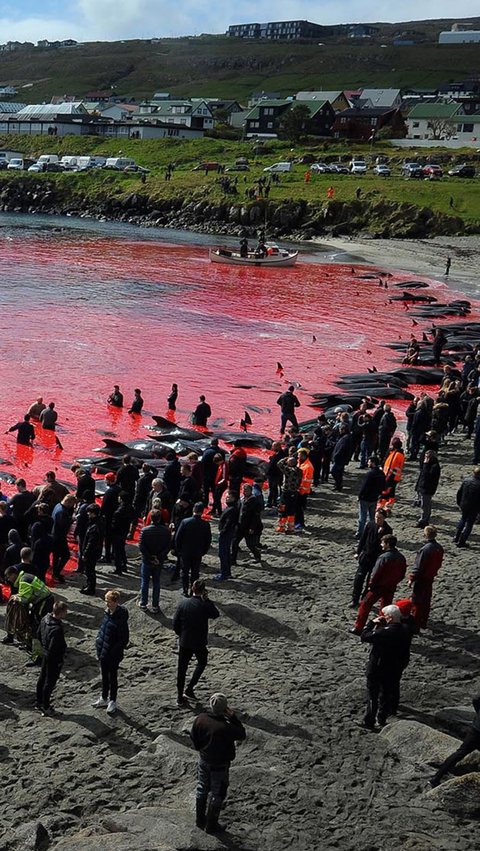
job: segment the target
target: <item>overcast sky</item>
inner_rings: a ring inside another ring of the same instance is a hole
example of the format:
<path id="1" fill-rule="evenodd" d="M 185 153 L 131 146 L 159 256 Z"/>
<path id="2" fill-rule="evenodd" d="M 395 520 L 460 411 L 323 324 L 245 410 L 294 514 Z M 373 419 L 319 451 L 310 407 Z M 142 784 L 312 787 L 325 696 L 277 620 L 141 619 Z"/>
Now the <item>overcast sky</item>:
<path id="1" fill-rule="evenodd" d="M 479 0 L 459 0 L 454 4 L 445 0 L 426 0 L 420 5 L 417 0 L 405 0 L 401 3 L 390 0 L 362 0 L 325 0 L 324 4 L 311 0 L 247 0 L 243 2 L 204 0 L 185 0 L 175 3 L 164 0 L 41 0 L 0 0 L 0 42 L 11 40 L 28 40 L 73 38 L 79 41 L 108 40 L 217 33 L 225 31 L 229 24 L 275 20 L 306 19 L 321 24 L 376 21 L 406 21 L 421 17 L 425 19 L 457 16 L 463 18 L 480 14 Z"/>

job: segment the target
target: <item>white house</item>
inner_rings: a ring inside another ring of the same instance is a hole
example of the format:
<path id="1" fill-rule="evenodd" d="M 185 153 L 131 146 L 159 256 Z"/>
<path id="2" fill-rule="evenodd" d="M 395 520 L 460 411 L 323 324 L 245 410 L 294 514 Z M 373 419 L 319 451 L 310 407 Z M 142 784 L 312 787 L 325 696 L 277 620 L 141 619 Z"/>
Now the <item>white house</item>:
<path id="1" fill-rule="evenodd" d="M 134 114 L 133 119 L 139 119 L 148 115 L 152 121 L 158 121 L 172 125 L 179 125 L 193 129 L 202 130 L 212 129 L 215 123 L 212 112 L 208 104 L 203 100 L 193 103 L 188 100 L 166 100 L 164 101 L 148 101 L 141 103 L 138 112 Z"/>
<path id="2" fill-rule="evenodd" d="M 478 43 L 480 42 L 480 30 L 466 30 L 464 31 L 448 31 L 440 32 L 439 37 L 439 44 L 455 44 Z"/>
<path id="3" fill-rule="evenodd" d="M 406 119 L 407 129 L 407 138 L 414 139 L 443 139 L 450 138 L 456 134 L 455 130 L 456 126 L 456 116 L 461 110 L 459 103 L 436 103 L 421 103 L 414 106 L 409 113 Z"/>

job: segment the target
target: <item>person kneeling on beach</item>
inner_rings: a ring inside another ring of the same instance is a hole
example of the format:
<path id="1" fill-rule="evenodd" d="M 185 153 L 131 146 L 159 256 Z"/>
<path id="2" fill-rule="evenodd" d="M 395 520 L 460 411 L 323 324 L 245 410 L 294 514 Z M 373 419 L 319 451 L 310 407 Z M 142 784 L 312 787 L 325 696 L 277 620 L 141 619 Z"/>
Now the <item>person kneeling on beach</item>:
<path id="1" fill-rule="evenodd" d="M 112 590 L 105 593 L 106 610 L 96 638 L 96 653 L 100 664 L 102 680 L 102 695 L 92 705 L 96 708 L 107 708 L 107 714 L 114 714 L 117 709 L 116 703 L 118 687 L 118 669 L 124 655 L 124 651 L 129 642 L 128 610 L 120 604 L 121 595 L 119 590 Z"/>
<path id="2" fill-rule="evenodd" d="M 199 753 L 196 798 L 196 825 L 212 835 L 225 829 L 218 821 L 219 815 L 228 790 L 230 763 L 236 758 L 235 742 L 246 740 L 246 730 L 232 709 L 229 708 L 226 696 L 221 693 L 214 693 L 210 699 L 210 709 L 198 715 L 195 720 L 190 734 L 195 748 Z"/>

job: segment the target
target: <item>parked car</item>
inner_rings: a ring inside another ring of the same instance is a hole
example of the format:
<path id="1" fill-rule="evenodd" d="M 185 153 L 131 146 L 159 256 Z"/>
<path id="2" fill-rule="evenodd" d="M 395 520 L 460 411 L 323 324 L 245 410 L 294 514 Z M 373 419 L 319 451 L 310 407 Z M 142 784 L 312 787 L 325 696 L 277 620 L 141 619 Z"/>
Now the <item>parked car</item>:
<path id="1" fill-rule="evenodd" d="M 221 167 L 221 163 L 214 161 L 206 161 L 198 164 L 192 169 L 195 171 L 219 171 Z"/>
<path id="2" fill-rule="evenodd" d="M 6 170 L 8 165 L 8 161 L 5 159 L 0 158 L 0 170 Z"/>
<path id="3" fill-rule="evenodd" d="M 443 170 L 439 165 L 435 164 L 428 164 L 423 167 L 423 174 L 425 178 L 432 180 L 439 179 L 443 177 Z"/>
<path id="4" fill-rule="evenodd" d="M 359 175 L 360 174 L 365 174 L 367 171 L 367 166 L 364 160 L 357 160 L 353 159 L 350 164 L 350 173 Z"/>
<path id="5" fill-rule="evenodd" d="M 249 165 L 245 163 L 238 163 L 226 166 L 225 171 L 228 172 L 245 172 L 250 170 Z"/>
<path id="6" fill-rule="evenodd" d="M 136 166 L 135 160 L 130 158 L 122 157 L 112 157 L 106 159 L 105 166 L 103 166 L 107 169 L 112 169 L 122 171 L 128 166 Z"/>
<path id="7" fill-rule="evenodd" d="M 35 163 L 28 167 L 28 172 L 42 173 L 44 170 L 44 165 L 40 163 Z"/>
<path id="8" fill-rule="evenodd" d="M 475 176 L 475 167 L 471 165 L 463 163 L 465 164 L 460 164 L 454 167 L 447 172 L 449 176 L 457 177 L 474 178 Z"/>
<path id="9" fill-rule="evenodd" d="M 311 171 L 319 173 L 330 173 L 332 170 L 331 166 L 325 163 L 321 162 L 315 162 L 309 167 Z"/>
<path id="10" fill-rule="evenodd" d="M 8 162 L 7 169 L 10 170 L 23 170 L 24 168 L 24 160 L 20 158 L 13 158 Z"/>
<path id="11" fill-rule="evenodd" d="M 349 169 L 346 165 L 336 163 L 338 164 L 333 164 L 329 167 L 332 173 L 343 174 L 350 174 Z"/>
<path id="12" fill-rule="evenodd" d="M 150 170 L 144 167 L 137 165 L 128 165 L 130 166 L 126 166 L 123 170 L 125 173 L 129 173 L 133 172 L 142 174 L 146 174 L 150 173 Z"/>
<path id="13" fill-rule="evenodd" d="M 405 162 L 402 167 L 402 173 L 405 177 L 414 178 L 423 178 L 423 168 L 421 164 L 413 162 Z"/>
<path id="14" fill-rule="evenodd" d="M 388 177 L 391 175 L 391 171 L 389 167 L 384 164 L 378 164 L 373 168 L 373 173 L 377 175 L 378 176 Z"/>
<path id="15" fill-rule="evenodd" d="M 37 164 L 44 166 L 50 164 L 59 164 L 59 156 L 55 154 L 45 154 L 38 157 Z"/>
<path id="16" fill-rule="evenodd" d="M 263 171 L 266 172 L 290 172 L 292 168 L 292 163 L 285 161 L 283 162 L 278 162 L 264 168 Z"/>

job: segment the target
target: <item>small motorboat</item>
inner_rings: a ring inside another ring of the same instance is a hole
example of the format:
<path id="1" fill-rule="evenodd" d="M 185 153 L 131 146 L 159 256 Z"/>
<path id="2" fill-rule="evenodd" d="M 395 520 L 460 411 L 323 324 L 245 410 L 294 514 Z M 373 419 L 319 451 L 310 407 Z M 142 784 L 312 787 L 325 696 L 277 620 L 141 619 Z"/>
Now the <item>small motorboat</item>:
<path id="1" fill-rule="evenodd" d="M 298 256 L 298 251 L 290 251 L 280 248 L 274 243 L 269 242 L 265 244 L 266 253 L 260 255 L 254 251 L 250 251 L 244 256 L 237 250 L 221 247 L 209 250 L 209 255 L 210 261 L 214 263 L 220 263 L 230 265 L 257 266 L 280 267 L 291 266 L 295 264 Z"/>

